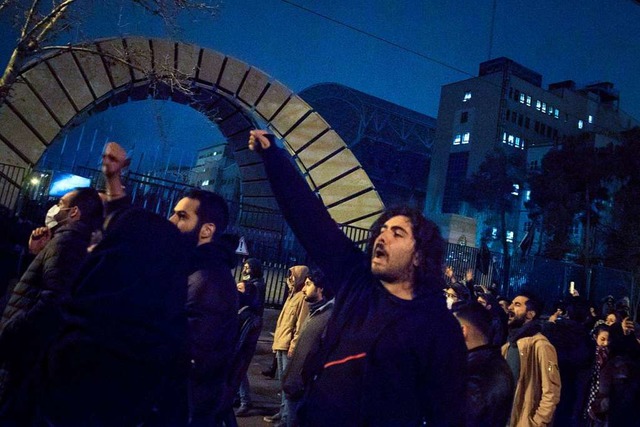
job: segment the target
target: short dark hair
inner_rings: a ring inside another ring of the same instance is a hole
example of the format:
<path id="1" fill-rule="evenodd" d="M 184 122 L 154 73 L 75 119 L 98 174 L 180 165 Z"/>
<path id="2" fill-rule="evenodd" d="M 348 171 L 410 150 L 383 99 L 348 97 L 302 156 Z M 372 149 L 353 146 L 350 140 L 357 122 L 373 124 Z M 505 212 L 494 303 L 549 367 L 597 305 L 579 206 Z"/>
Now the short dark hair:
<path id="1" fill-rule="evenodd" d="M 320 269 L 314 268 L 310 272 L 307 276 L 314 284 L 317 288 L 321 288 L 324 299 L 330 299 L 334 296 L 331 288 L 328 284 L 327 279 L 325 275 Z"/>
<path id="2" fill-rule="evenodd" d="M 491 328 L 492 316 L 490 312 L 478 302 L 469 302 L 467 303 L 454 306 L 453 312 L 456 317 L 469 323 L 475 327 L 482 335 L 485 339 L 489 340 L 491 333 Z"/>
<path id="3" fill-rule="evenodd" d="M 529 291 L 524 291 L 517 294 L 517 296 L 522 296 L 528 298 L 525 304 L 527 311 L 534 311 L 535 313 L 534 319 L 538 317 L 542 314 L 543 307 L 544 307 L 542 302 L 533 292 Z"/>
<path id="4" fill-rule="evenodd" d="M 229 218 L 229 210 L 226 201 L 219 195 L 215 193 L 198 189 L 191 189 L 184 197 L 200 201 L 196 212 L 198 219 L 198 228 L 207 223 L 213 223 L 216 227 L 216 234 L 224 232 L 228 226 Z"/>
<path id="5" fill-rule="evenodd" d="M 405 206 L 386 210 L 374 223 L 371 228 L 371 234 L 367 247 L 367 254 L 371 256 L 375 240 L 379 236 L 382 226 L 391 218 L 397 216 L 404 216 L 408 218 L 412 226 L 412 230 L 415 243 L 415 248 L 420 264 L 416 267 L 415 274 L 414 290 L 417 294 L 429 291 L 441 291 L 444 286 L 444 280 L 441 273 L 444 256 L 445 244 L 438 227 L 434 222 L 426 218 L 419 210 Z"/>
<path id="6" fill-rule="evenodd" d="M 103 221 L 103 204 L 98 192 L 94 189 L 90 187 L 76 188 L 71 191 L 76 193 L 69 201 L 69 207 L 77 207 L 80 211 L 80 222 L 85 223 L 91 227 L 91 230 L 99 229 L 102 225 Z"/>

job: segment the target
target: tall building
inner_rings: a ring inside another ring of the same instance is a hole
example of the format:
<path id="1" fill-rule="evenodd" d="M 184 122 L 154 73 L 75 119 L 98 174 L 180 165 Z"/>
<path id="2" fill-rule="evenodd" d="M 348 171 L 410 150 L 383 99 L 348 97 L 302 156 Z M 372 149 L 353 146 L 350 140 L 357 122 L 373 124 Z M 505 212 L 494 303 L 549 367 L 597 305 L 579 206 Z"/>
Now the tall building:
<path id="1" fill-rule="evenodd" d="M 465 179 L 475 172 L 493 147 L 500 145 L 525 157 L 531 152 L 530 164 L 535 168 L 545 152 L 568 137 L 590 132 L 596 140 L 609 140 L 612 133 L 638 126 L 638 121 L 619 110 L 619 94 L 612 83 L 601 82 L 579 87 L 571 80 L 551 84 L 545 89 L 542 85 L 542 75 L 507 58 L 502 57 L 481 63 L 477 77 L 442 86 L 437 127 L 428 184 L 425 213 L 436 218 L 445 229 L 457 215 L 474 216 L 483 220 L 462 203 L 461 190 Z M 525 232 L 526 215 L 514 215 L 508 223 L 510 240 L 518 241 Z M 485 231 L 486 225 L 478 224 L 476 235 Z M 521 192 L 520 197 L 526 197 L 526 192 Z"/>
<path id="2" fill-rule="evenodd" d="M 333 83 L 321 83 L 305 89 L 298 94 L 320 114 L 343 139 L 359 161 L 371 180 L 386 206 L 409 205 L 419 208 L 424 206 L 432 147 L 436 128 L 436 119 L 348 87 Z"/>

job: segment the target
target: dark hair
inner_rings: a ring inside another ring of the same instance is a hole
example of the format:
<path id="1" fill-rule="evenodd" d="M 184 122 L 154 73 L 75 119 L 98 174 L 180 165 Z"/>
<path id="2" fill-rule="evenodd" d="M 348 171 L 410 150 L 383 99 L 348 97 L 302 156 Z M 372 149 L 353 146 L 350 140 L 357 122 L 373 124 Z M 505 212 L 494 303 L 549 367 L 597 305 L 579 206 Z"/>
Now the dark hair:
<path id="1" fill-rule="evenodd" d="M 251 273 L 251 278 L 262 278 L 263 276 L 262 265 L 260 261 L 256 258 L 249 258 L 243 263 L 249 265 Z"/>
<path id="2" fill-rule="evenodd" d="M 474 326 L 482 335 L 485 339 L 489 340 L 491 333 L 491 329 L 492 315 L 488 310 L 479 303 L 475 302 L 469 302 L 467 303 L 454 306 L 453 312 L 456 317 L 465 321 Z"/>
<path id="3" fill-rule="evenodd" d="M 103 221 L 103 204 L 98 192 L 94 189 L 90 187 L 82 188 L 76 188 L 72 191 L 76 193 L 69 201 L 69 207 L 73 207 L 76 206 L 80 211 L 80 221 L 90 226 L 92 231 L 101 228 Z"/>
<path id="4" fill-rule="evenodd" d="M 375 222 L 371 228 L 371 233 L 367 247 L 367 254 L 371 256 L 374 244 L 381 231 L 382 226 L 391 218 L 397 216 L 404 216 L 408 218 L 412 227 L 412 231 L 415 242 L 415 250 L 418 256 L 419 264 L 415 269 L 414 286 L 414 292 L 418 294 L 428 291 L 441 291 L 444 286 L 444 280 L 441 273 L 444 256 L 444 249 L 445 245 L 438 226 L 432 221 L 426 218 L 421 211 L 408 207 L 400 207 L 386 210 Z"/>
<path id="5" fill-rule="evenodd" d="M 598 335 L 602 332 L 610 332 L 611 328 L 607 325 L 603 323 L 600 323 L 595 326 L 591 332 L 591 337 L 595 340 L 597 339 Z"/>
<path id="6" fill-rule="evenodd" d="M 327 279 L 325 275 L 320 269 L 314 268 L 310 272 L 307 276 L 314 284 L 317 288 L 321 288 L 322 290 L 323 297 L 328 300 L 333 297 L 333 293 L 331 288 L 328 284 Z"/>
<path id="7" fill-rule="evenodd" d="M 226 230 L 229 220 L 229 211 L 226 201 L 219 195 L 215 193 L 206 191 L 199 189 L 191 189 L 184 197 L 200 201 L 196 212 L 198 219 L 198 228 L 207 223 L 211 223 L 215 224 L 216 228 L 215 234 L 222 233 Z"/>
<path id="8" fill-rule="evenodd" d="M 468 301 L 471 299 L 471 295 L 467 287 L 464 285 L 460 283 L 456 282 L 457 283 L 452 283 L 448 284 L 446 289 L 452 289 L 455 293 L 457 296 L 459 301 Z"/>
<path id="9" fill-rule="evenodd" d="M 527 311 L 534 311 L 535 313 L 534 319 L 538 317 L 542 314 L 543 304 L 539 298 L 535 294 L 530 291 L 524 291 L 517 294 L 517 296 L 522 296 L 528 298 L 525 304 Z"/>

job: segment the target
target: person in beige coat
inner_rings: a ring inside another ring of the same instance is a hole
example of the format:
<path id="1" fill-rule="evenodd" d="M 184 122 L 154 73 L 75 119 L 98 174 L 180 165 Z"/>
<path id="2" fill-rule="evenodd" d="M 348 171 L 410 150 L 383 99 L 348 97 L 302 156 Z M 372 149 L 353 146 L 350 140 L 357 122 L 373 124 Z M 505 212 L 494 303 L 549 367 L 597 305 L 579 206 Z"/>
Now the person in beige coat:
<path id="1" fill-rule="evenodd" d="M 512 370 L 516 384 L 515 394 L 509 423 L 511 427 L 549 426 L 553 424 L 553 418 L 556 407 L 560 399 L 561 382 L 556 351 L 554 347 L 545 336 L 540 333 L 541 327 L 535 320 L 541 309 L 536 299 L 532 295 L 522 294 L 514 298 L 509 308 L 509 340 L 502 348 L 502 353 Z"/>
<path id="2" fill-rule="evenodd" d="M 309 274 L 309 270 L 307 266 L 301 265 L 297 265 L 290 268 L 287 283 L 289 290 L 289 294 L 280 314 L 277 321 L 272 349 L 276 354 L 278 378 L 282 381 L 284 371 L 293 355 L 299 336 L 301 328 L 309 312 L 308 306 L 305 302 L 303 293 L 301 292 L 305 281 Z M 288 413 L 288 406 L 286 397 L 284 392 L 281 392 L 282 398 L 279 412 L 272 416 L 264 417 L 264 421 L 271 423 L 279 423 L 282 425 L 286 425 Z"/>

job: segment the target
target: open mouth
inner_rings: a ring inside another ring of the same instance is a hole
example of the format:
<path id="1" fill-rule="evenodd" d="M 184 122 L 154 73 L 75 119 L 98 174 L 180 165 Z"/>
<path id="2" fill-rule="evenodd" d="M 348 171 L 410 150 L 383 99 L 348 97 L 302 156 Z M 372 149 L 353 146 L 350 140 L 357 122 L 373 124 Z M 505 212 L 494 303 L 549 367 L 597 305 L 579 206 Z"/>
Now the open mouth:
<path id="1" fill-rule="evenodd" d="M 378 258 L 385 257 L 388 255 L 381 244 L 377 244 L 374 248 L 373 255 L 374 258 Z"/>

